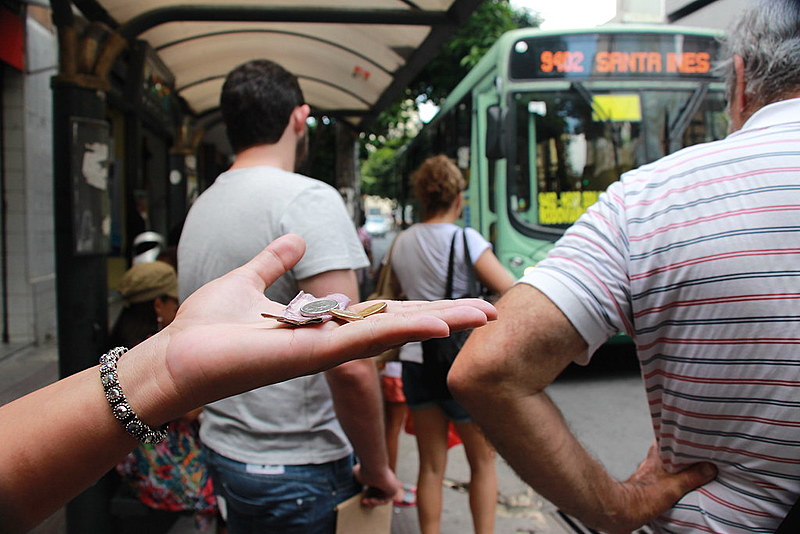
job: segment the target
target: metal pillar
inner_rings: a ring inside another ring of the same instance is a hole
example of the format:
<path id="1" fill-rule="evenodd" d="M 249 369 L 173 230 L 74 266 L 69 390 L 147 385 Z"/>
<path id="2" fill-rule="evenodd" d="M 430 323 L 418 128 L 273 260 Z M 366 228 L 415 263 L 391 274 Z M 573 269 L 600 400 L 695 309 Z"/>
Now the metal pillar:
<path id="1" fill-rule="evenodd" d="M 178 242 L 170 242 L 180 236 L 179 228 L 182 227 L 182 224 L 188 209 L 187 204 L 187 181 L 190 170 L 186 164 L 186 160 L 187 154 L 180 152 L 172 152 L 169 157 L 170 167 L 169 179 L 167 195 L 167 200 L 168 204 L 166 212 L 167 216 L 167 233 L 166 237 L 168 246 L 175 246 Z"/>
<path id="2" fill-rule="evenodd" d="M 64 377 L 97 364 L 98 357 L 106 350 L 108 317 L 106 256 L 102 254 L 77 254 L 75 250 L 74 223 L 75 219 L 74 208 L 75 189 L 73 181 L 75 161 L 72 151 L 73 118 L 77 117 L 105 121 L 105 98 L 103 92 L 71 84 L 53 81 L 54 137 L 54 200 L 56 252 L 56 280 L 59 362 L 60 377 Z M 111 517 L 107 514 L 110 491 L 107 480 L 101 480 L 67 505 L 67 529 L 70 534 L 87 533 L 112 533 Z"/>
<path id="3" fill-rule="evenodd" d="M 92 151 L 93 140 L 104 138 L 83 137 L 84 125 L 89 131 L 104 132 L 107 143 L 105 94 L 108 89 L 108 74 L 114 62 L 127 43 L 120 35 L 108 31 L 102 24 L 91 23 L 82 31 L 74 21 L 71 0 L 51 0 L 54 21 L 58 29 L 59 41 L 59 74 L 52 79 L 53 102 L 53 129 L 54 201 L 59 370 L 62 377 L 95 365 L 107 342 L 108 319 L 106 249 L 103 237 L 105 223 L 102 219 L 104 209 L 108 204 L 107 176 L 103 179 L 101 150 L 93 154 L 88 166 L 85 152 Z M 67 530 L 69 534 L 87 533 L 112 534 L 113 526 L 109 511 L 109 502 L 112 490 L 109 477 L 104 477 L 69 503 L 66 508 Z M 81 219 L 76 219 L 76 206 L 81 206 Z"/>
<path id="4" fill-rule="evenodd" d="M 360 187 L 358 169 L 358 155 L 357 147 L 358 137 L 356 132 L 342 122 L 337 122 L 335 126 L 335 139 L 336 153 L 335 166 L 336 170 L 335 179 L 335 186 L 342 195 L 352 219 L 357 222 L 360 214 Z"/>

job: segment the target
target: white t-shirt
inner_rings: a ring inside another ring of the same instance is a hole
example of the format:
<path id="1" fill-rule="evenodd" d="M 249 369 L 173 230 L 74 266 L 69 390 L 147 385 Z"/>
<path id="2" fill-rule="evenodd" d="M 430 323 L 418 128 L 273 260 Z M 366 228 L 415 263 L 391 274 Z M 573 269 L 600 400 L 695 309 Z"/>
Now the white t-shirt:
<path id="1" fill-rule="evenodd" d="M 270 167 L 255 167 L 223 173 L 196 201 L 188 214 L 179 245 L 179 285 L 181 300 L 205 283 L 247 262 L 273 240 L 286 233 L 297 233 L 306 240 L 306 253 L 293 269 L 273 284 L 265 294 L 276 302 L 287 303 L 298 293 L 297 281 L 334 269 L 357 269 L 368 265 L 368 260 L 339 193 L 327 184 L 304 176 Z M 215 402 L 207 406 L 201 432 L 201 441 L 221 455 L 243 463 L 281 465 L 319 464 L 341 459 L 353 451 L 335 415 L 330 391 L 323 373 L 283 382 Z"/>
<path id="2" fill-rule="evenodd" d="M 468 276 L 465 263 L 464 246 L 461 227 L 450 223 L 419 223 L 398 234 L 392 249 L 392 268 L 408 300 L 436 300 L 445 298 L 446 281 L 451 244 L 455 235 L 454 271 L 452 296 L 456 298 L 463 296 L 468 291 Z M 484 252 L 492 247 L 482 235 L 472 228 L 465 228 L 467 244 L 473 264 L 477 261 Z M 420 343 L 408 343 L 400 349 L 400 360 L 421 362 L 422 356 Z"/>

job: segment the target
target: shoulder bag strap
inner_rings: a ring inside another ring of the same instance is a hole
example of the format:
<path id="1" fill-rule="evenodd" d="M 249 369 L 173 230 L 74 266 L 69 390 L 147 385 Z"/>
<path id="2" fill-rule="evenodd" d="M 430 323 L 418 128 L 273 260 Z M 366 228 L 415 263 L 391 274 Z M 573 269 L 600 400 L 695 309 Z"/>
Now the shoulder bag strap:
<path id="1" fill-rule="evenodd" d="M 396 234 L 386 254 L 384 263 L 391 264 L 391 260 L 392 252 L 396 242 L 397 242 L 397 239 L 402 232 L 402 231 Z"/>
<path id="2" fill-rule="evenodd" d="M 392 280 L 393 274 L 391 263 L 392 252 L 399 236 L 403 231 L 397 233 L 381 263 L 378 273 L 376 284 L 374 290 L 367 298 L 367 300 L 385 298 L 397 299 L 399 295 L 395 294 L 399 288 L 395 287 Z"/>
<path id="3" fill-rule="evenodd" d="M 469 250 L 466 234 L 466 227 L 462 230 L 465 259 L 465 263 L 467 270 L 467 279 L 468 283 L 467 288 L 468 293 L 464 296 L 472 297 L 480 296 L 480 290 L 477 283 L 476 273 L 474 267 Z"/>
<path id="4" fill-rule="evenodd" d="M 452 292 L 454 269 L 454 262 L 455 246 L 456 235 L 458 234 L 458 230 L 456 230 L 453 235 L 451 242 L 449 257 L 447 277 L 446 280 L 445 299 L 453 299 Z"/>

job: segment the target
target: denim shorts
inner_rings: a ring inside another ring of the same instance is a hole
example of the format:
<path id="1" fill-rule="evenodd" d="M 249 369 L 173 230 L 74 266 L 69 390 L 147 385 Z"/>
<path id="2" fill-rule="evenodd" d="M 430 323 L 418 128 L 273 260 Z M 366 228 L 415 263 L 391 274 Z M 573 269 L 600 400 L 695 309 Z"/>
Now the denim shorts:
<path id="1" fill-rule="evenodd" d="M 335 506 L 358 493 L 360 488 L 353 475 L 353 455 L 348 456 L 340 460 L 323 464 L 264 466 L 246 464 L 229 459 L 205 447 L 216 494 L 225 498 L 227 509 L 227 525 L 229 534 L 334 534 L 336 518 Z"/>
<path id="2" fill-rule="evenodd" d="M 458 423 L 466 423 L 472 420 L 468 412 L 452 397 L 447 399 L 439 398 L 436 393 L 426 386 L 426 382 L 423 377 L 423 364 L 404 360 L 402 366 L 403 391 L 406 398 L 406 402 L 410 410 L 419 410 L 437 406 L 443 411 L 449 420 Z"/>

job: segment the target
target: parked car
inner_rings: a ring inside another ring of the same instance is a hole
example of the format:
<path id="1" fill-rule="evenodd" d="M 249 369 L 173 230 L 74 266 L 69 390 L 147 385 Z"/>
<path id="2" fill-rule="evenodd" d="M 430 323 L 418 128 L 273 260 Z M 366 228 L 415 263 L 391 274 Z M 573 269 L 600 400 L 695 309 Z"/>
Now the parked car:
<path id="1" fill-rule="evenodd" d="M 381 215 L 367 215 L 364 228 L 371 236 L 382 237 L 392 230 L 392 222 L 388 217 Z"/>

